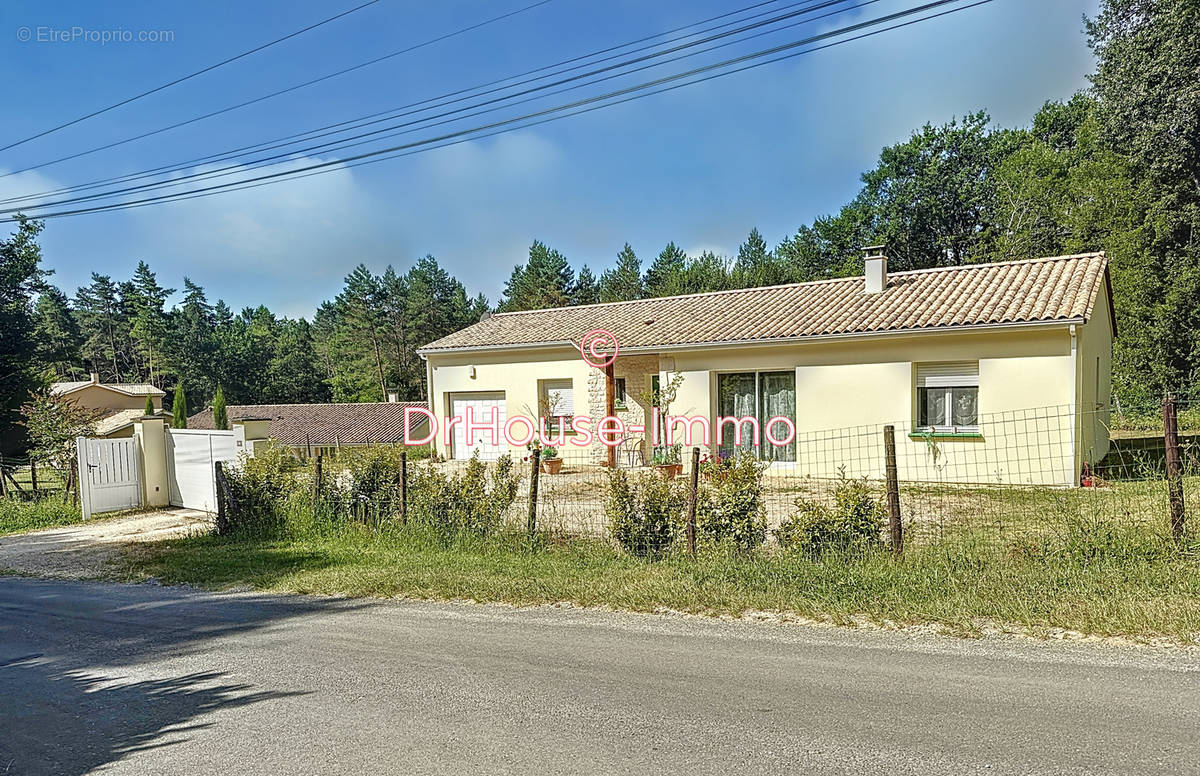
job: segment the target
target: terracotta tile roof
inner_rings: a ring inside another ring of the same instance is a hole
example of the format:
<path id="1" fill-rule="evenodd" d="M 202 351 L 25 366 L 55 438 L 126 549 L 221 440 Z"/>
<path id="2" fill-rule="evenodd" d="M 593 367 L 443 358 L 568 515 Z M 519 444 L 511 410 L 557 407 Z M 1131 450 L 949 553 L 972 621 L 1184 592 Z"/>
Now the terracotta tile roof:
<path id="1" fill-rule="evenodd" d="M 119 431 L 131 425 L 140 418 L 144 416 L 144 409 L 125 409 L 113 411 L 102 416 L 95 423 L 96 434 L 103 436 Z M 160 411 L 159 414 L 165 414 Z"/>
<path id="2" fill-rule="evenodd" d="M 949 329 L 957 327 L 1086 320 L 1091 316 L 1098 291 L 1106 285 L 1106 260 L 1101 252 L 1079 255 L 892 273 L 882 294 L 865 294 L 862 276 L 804 283 L 554 309 L 497 314 L 423 347 L 421 353 L 552 344 L 574 344 L 591 329 L 602 328 L 614 334 L 623 349 L 744 342 L 782 341 L 808 337 Z"/>
<path id="3" fill-rule="evenodd" d="M 151 384 L 95 383 L 89 380 L 83 381 L 69 381 L 52 383 L 50 388 L 52 395 L 61 395 L 94 385 L 132 396 L 164 396 L 165 392 Z"/>
<path id="4" fill-rule="evenodd" d="M 332 446 L 336 444 L 389 444 L 403 441 L 404 421 L 404 408 L 408 406 L 427 407 L 423 402 L 393 402 L 387 403 L 303 404 L 259 405 L 228 405 L 227 410 L 229 420 L 269 419 L 268 435 L 282 444 L 293 446 Z M 210 409 L 188 417 L 188 428 L 214 429 L 212 413 Z M 423 436 L 425 432 L 418 429 L 425 423 L 424 417 L 418 417 L 412 435 L 418 437 Z"/>

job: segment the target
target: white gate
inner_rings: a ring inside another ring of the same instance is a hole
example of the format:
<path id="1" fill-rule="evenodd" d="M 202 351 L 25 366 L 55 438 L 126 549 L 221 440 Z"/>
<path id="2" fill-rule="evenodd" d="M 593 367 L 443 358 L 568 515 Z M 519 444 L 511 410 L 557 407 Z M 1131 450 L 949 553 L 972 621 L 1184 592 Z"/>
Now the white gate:
<path id="1" fill-rule="evenodd" d="M 217 511 L 215 472 L 213 464 L 217 461 L 236 461 L 244 443 L 244 431 L 223 431 L 176 429 L 166 429 L 166 449 L 169 489 L 169 501 L 171 505 L 213 512 Z"/>
<path id="2" fill-rule="evenodd" d="M 142 494 L 138 456 L 137 442 L 135 438 L 104 439 L 79 437 L 76 441 L 79 474 L 78 478 L 82 515 L 85 520 L 96 514 L 140 506 Z"/>

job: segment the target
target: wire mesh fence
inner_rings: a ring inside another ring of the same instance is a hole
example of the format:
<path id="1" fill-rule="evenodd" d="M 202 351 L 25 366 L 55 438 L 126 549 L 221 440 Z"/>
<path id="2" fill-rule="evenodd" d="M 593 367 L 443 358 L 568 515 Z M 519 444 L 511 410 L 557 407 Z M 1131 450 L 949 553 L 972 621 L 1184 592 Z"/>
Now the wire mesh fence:
<path id="1" fill-rule="evenodd" d="M 482 532 L 501 529 L 611 538 L 637 551 L 685 542 L 689 524 L 698 525 L 701 538 L 729 535 L 745 545 L 786 540 L 800 524 L 810 531 L 815 518 L 859 521 L 882 542 L 889 542 L 888 522 L 895 511 L 906 547 L 958 538 L 1007 541 L 1064 533 L 1083 523 L 1164 532 L 1175 514 L 1196 514 L 1200 504 L 1200 407 L 1179 401 L 1173 405 L 1179 424 L 1173 436 L 1164 425 L 1163 407 L 1077 412 L 1064 405 L 980 416 L 977 427 L 953 429 L 920 429 L 905 421 L 798 434 L 789 460 L 759 461 L 772 455 L 767 448 L 716 451 L 660 450 L 650 460 L 622 453 L 611 468 L 595 449 L 566 446 L 493 461 L 445 460 L 401 448 L 366 449 L 334 460 L 293 462 L 290 495 L 323 519 L 369 527 L 392 526 L 412 519 Z M 889 503 L 885 425 L 893 433 L 894 499 Z M 642 544 L 631 547 L 622 537 L 632 530 Z M 1173 475 L 1169 470 L 1173 454 L 1179 460 Z"/>
<path id="2" fill-rule="evenodd" d="M 62 495 L 69 485 L 69 472 L 65 472 L 33 457 L 2 456 L 0 460 L 0 496 L 19 499 L 30 499 L 46 497 L 55 494 Z"/>

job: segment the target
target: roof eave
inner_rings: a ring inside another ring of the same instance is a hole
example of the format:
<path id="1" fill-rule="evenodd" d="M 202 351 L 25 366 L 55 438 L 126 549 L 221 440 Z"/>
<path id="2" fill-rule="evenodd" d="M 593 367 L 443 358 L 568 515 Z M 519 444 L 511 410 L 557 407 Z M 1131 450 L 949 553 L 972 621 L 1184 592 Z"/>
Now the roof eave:
<path id="1" fill-rule="evenodd" d="M 996 330 L 1041 329 L 1067 326 L 1086 323 L 1084 316 L 1040 321 L 1028 321 L 888 330 L 868 332 L 849 332 L 761 339 L 729 340 L 630 347 L 621 347 L 620 353 L 641 355 L 669 351 L 692 350 L 703 348 L 756 347 L 816 341 L 870 339 L 881 337 L 908 337 L 944 333 L 973 332 Z M 550 348 L 555 347 L 577 347 L 572 341 L 554 342 L 419 350 L 423 358 L 429 355 L 451 355 Z"/>

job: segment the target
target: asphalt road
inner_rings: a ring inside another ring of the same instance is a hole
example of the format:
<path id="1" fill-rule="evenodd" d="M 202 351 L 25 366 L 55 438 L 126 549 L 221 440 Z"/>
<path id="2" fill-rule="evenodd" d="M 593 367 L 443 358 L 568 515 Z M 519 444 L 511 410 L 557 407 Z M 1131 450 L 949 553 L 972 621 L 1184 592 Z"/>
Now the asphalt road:
<path id="1" fill-rule="evenodd" d="M 0 577 L 0 774 L 160 774 L 589 773 L 1020 774 L 1200 772 L 1200 657 L 1176 651 L 1007 640 L 965 641 L 939 637 L 544 608 L 525 610 L 473 605 L 372 602 L 246 594 L 215 595 L 175 588 L 50 581 Z"/>

